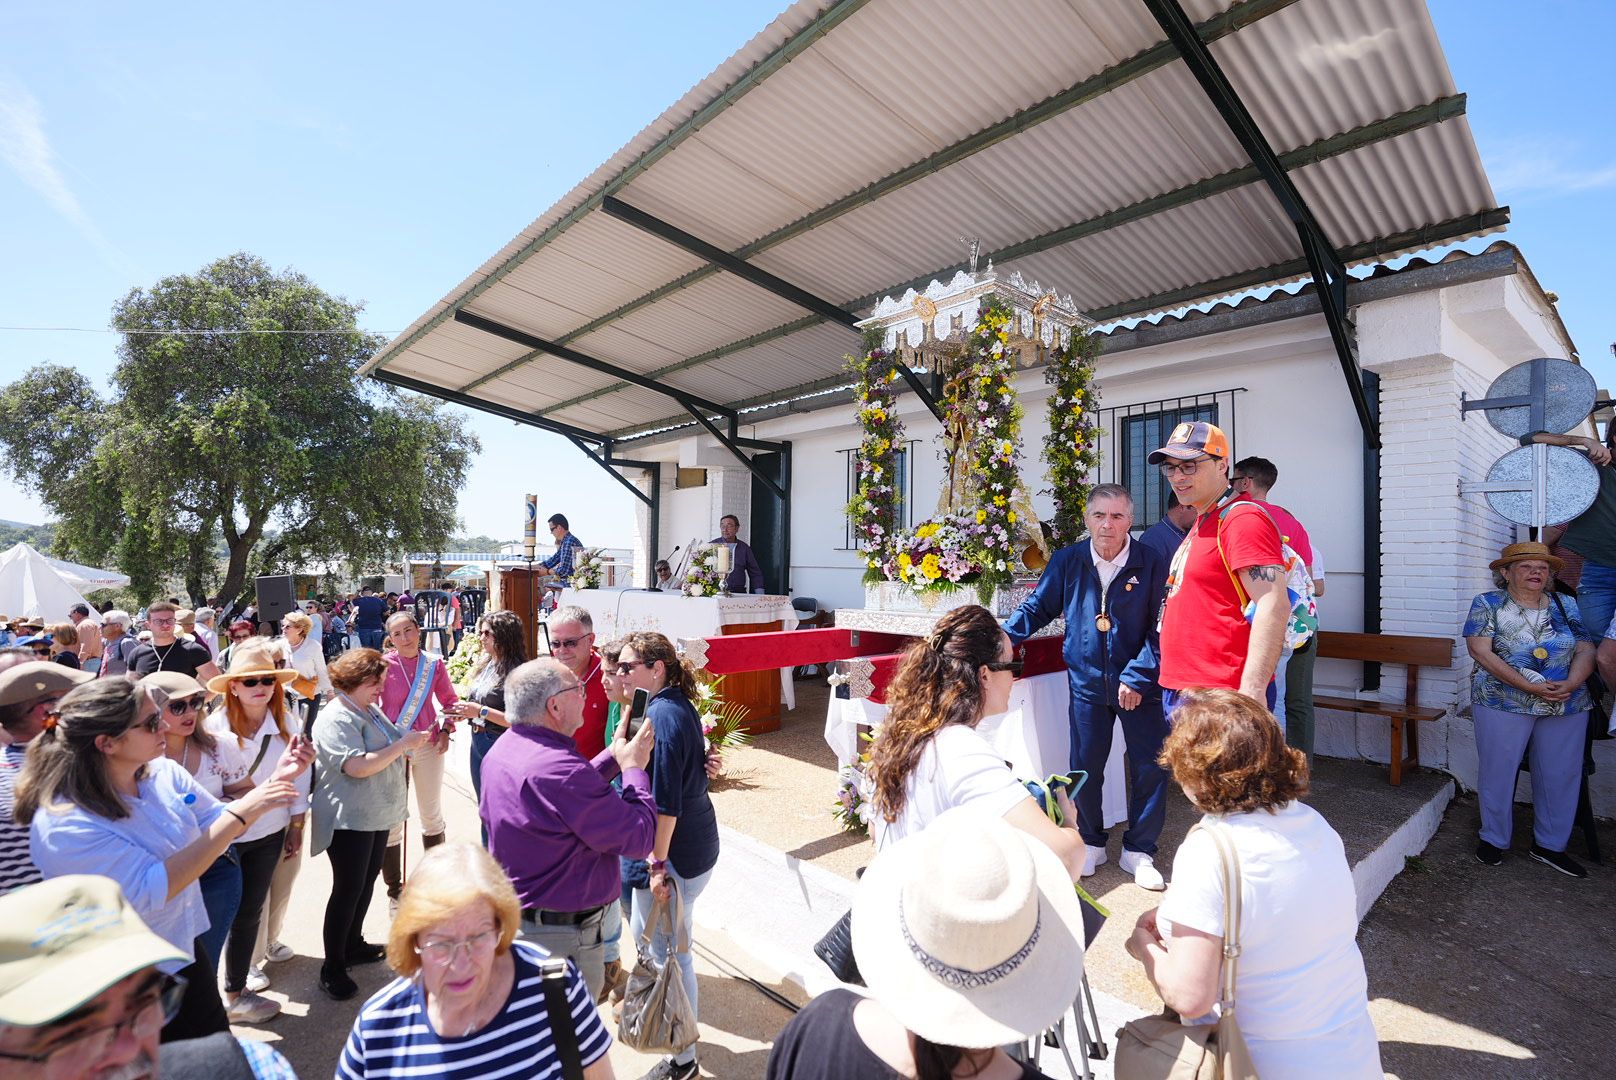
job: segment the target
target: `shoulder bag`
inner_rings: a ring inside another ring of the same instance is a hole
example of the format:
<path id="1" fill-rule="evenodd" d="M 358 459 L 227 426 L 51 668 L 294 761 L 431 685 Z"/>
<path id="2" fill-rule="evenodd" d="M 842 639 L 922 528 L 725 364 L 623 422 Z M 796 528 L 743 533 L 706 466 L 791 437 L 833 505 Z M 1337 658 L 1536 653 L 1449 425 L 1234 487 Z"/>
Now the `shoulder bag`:
<path id="1" fill-rule="evenodd" d="M 1221 975 L 1220 1014 L 1216 1024 L 1186 1025 L 1171 1011 L 1129 1022 L 1117 1034 L 1115 1077 L 1119 1080 L 1257 1080 L 1257 1073 L 1236 1021 L 1235 994 L 1241 911 L 1241 879 L 1238 856 L 1231 837 L 1222 825 L 1198 825 L 1190 830 L 1203 829 L 1211 838 L 1218 851 L 1224 882 L 1224 956 Z"/>
<path id="2" fill-rule="evenodd" d="M 681 933 L 683 900 L 677 883 L 670 878 L 673 902 L 656 899 L 636 949 L 636 964 L 625 988 L 618 1034 L 619 1042 L 637 1051 L 679 1053 L 696 1043 L 698 1036 L 697 1017 L 685 991 L 676 955 L 690 951 L 688 936 Z M 651 945 L 653 933 L 664 925 L 669 936 L 674 939 L 673 948 L 665 962 L 659 965 L 653 960 Z"/>
<path id="3" fill-rule="evenodd" d="M 575 1021 L 566 996 L 566 982 L 568 963 L 564 957 L 547 959 L 540 963 L 542 991 L 544 995 L 552 1036 L 562 1068 L 563 1080 L 585 1080 Z"/>

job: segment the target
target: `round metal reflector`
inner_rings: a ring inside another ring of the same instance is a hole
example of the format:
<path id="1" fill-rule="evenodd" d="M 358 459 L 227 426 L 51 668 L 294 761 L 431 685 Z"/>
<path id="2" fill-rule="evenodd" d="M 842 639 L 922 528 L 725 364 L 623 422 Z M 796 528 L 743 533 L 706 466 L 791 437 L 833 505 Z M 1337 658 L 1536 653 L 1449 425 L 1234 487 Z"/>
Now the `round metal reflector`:
<path id="1" fill-rule="evenodd" d="M 1490 424 L 1502 434 L 1517 439 L 1532 432 L 1564 433 L 1588 417 L 1594 407 L 1597 391 L 1594 377 L 1584 368 L 1567 360 L 1551 358 L 1538 358 L 1515 365 L 1494 380 L 1485 395 L 1486 400 L 1531 395 L 1533 367 L 1541 365 L 1543 372 L 1543 418 L 1540 424 L 1533 425 L 1530 407 L 1525 405 L 1486 409 L 1485 414 Z"/>
<path id="2" fill-rule="evenodd" d="M 1547 514 L 1545 524 L 1559 524 L 1579 516 L 1591 506 L 1598 493 L 1599 479 L 1596 467 L 1581 453 L 1566 447 L 1548 446 Z M 1523 491 L 1486 492 L 1486 499 L 1493 509 L 1508 521 L 1523 525 L 1536 525 L 1533 515 L 1533 447 L 1520 447 L 1501 456 L 1488 471 L 1487 483 L 1521 483 Z"/>

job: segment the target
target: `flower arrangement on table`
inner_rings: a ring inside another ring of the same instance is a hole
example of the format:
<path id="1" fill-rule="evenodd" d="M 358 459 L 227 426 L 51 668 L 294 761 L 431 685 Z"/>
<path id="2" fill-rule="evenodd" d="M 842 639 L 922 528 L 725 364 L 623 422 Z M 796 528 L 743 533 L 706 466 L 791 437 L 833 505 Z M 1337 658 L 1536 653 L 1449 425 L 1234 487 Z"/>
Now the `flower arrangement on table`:
<path id="1" fill-rule="evenodd" d="M 863 433 L 855 458 L 856 490 L 846 509 L 857 546 L 863 551 L 866 565 L 865 582 L 872 583 L 887 579 L 885 568 L 892 556 L 892 543 L 896 534 L 899 508 L 898 465 L 904 430 L 896 409 L 897 358 L 879 346 L 879 335 L 867 336 L 865 350 L 858 358 L 848 357 L 848 369 L 858 377 L 854 391 L 858 419 Z"/>
<path id="2" fill-rule="evenodd" d="M 899 535 L 895 540 L 895 552 L 883 569 L 889 579 L 900 581 L 919 591 L 945 591 L 982 582 L 992 559 L 999 558 L 989 545 L 990 534 L 985 510 L 948 515 L 923 522 L 911 532 Z"/>
<path id="3" fill-rule="evenodd" d="M 448 675 L 452 683 L 462 695 L 469 687 L 471 673 L 482 652 L 479 636 L 474 633 L 467 633 L 462 636 L 460 644 L 446 662 Z"/>
<path id="4" fill-rule="evenodd" d="M 683 587 L 686 594 L 693 597 L 718 596 L 724 591 L 724 575 L 718 570 L 718 544 L 709 544 L 694 548 Z"/>
<path id="5" fill-rule="evenodd" d="M 1099 438 L 1102 433 L 1094 424 L 1094 409 L 1098 394 L 1092 383 L 1101 342 L 1095 337 L 1074 327 L 1066 347 L 1058 351 L 1045 371 L 1045 380 L 1053 387 L 1048 403 L 1049 431 L 1043 441 L 1049 487 L 1044 490 L 1054 502 L 1054 515 L 1050 524 L 1055 547 L 1075 543 L 1085 532 L 1086 501 L 1092 486 L 1086 481 L 1100 462 Z"/>
<path id="6" fill-rule="evenodd" d="M 575 559 L 573 571 L 570 581 L 572 589 L 598 589 L 604 581 L 605 557 L 603 549 L 596 547 L 583 549 Z"/>

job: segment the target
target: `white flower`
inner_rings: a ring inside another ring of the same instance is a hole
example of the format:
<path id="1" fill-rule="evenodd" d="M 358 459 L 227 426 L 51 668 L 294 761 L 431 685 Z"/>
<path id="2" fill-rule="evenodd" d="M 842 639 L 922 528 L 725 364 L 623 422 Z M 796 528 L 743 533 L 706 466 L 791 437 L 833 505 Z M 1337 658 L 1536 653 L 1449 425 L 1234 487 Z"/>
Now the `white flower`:
<path id="1" fill-rule="evenodd" d="M 693 597 L 700 597 L 705 596 L 705 589 L 700 584 L 690 584 L 687 590 L 689 595 Z"/>

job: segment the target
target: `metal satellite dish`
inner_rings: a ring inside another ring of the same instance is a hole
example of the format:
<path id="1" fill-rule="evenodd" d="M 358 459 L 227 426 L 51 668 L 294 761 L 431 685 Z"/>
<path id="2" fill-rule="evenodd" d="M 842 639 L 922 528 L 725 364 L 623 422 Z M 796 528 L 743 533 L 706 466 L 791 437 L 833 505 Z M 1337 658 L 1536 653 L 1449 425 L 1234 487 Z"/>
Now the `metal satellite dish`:
<path id="1" fill-rule="evenodd" d="M 1495 379 L 1483 400 L 1465 403 L 1465 409 L 1484 408 L 1489 422 L 1500 433 L 1516 439 L 1535 432 L 1564 433 L 1586 419 L 1595 408 L 1597 388 L 1593 375 L 1579 365 L 1563 359 L 1539 358 L 1516 365 Z"/>
<path id="2" fill-rule="evenodd" d="M 1568 448 L 1535 443 L 1503 454 L 1492 466 L 1484 483 L 1461 483 L 1461 493 L 1484 493 L 1490 506 L 1506 520 L 1539 529 L 1573 519 L 1588 509 L 1598 494 L 1599 478 L 1596 467 L 1583 455 Z M 1514 366 L 1494 380 L 1483 400 L 1462 400 L 1461 414 L 1483 409 L 1491 426 L 1513 440 L 1540 433 L 1562 434 L 1588 418 L 1596 406 L 1597 388 L 1592 376 L 1578 365 L 1563 359 L 1536 358 Z"/>
<path id="3" fill-rule="evenodd" d="M 1487 502 L 1499 515 L 1516 524 L 1541 527 L 1543 523 L 1562 523 L 1579 516 L 1590 507 L 1598 494 L 1599 480 L 1597 469 L 1585 455 L 1566 447 L 1534 445 L 1513 450 L 1502 456 L 1490 468 L 1485 485 L 1478 485 L 1470 490 L 1484 490 Z M 1539 468 L 1535 457 L 1539 451 L 1546 451 L 1548 481 L 1540 486 L 1532 482 Z"/>

